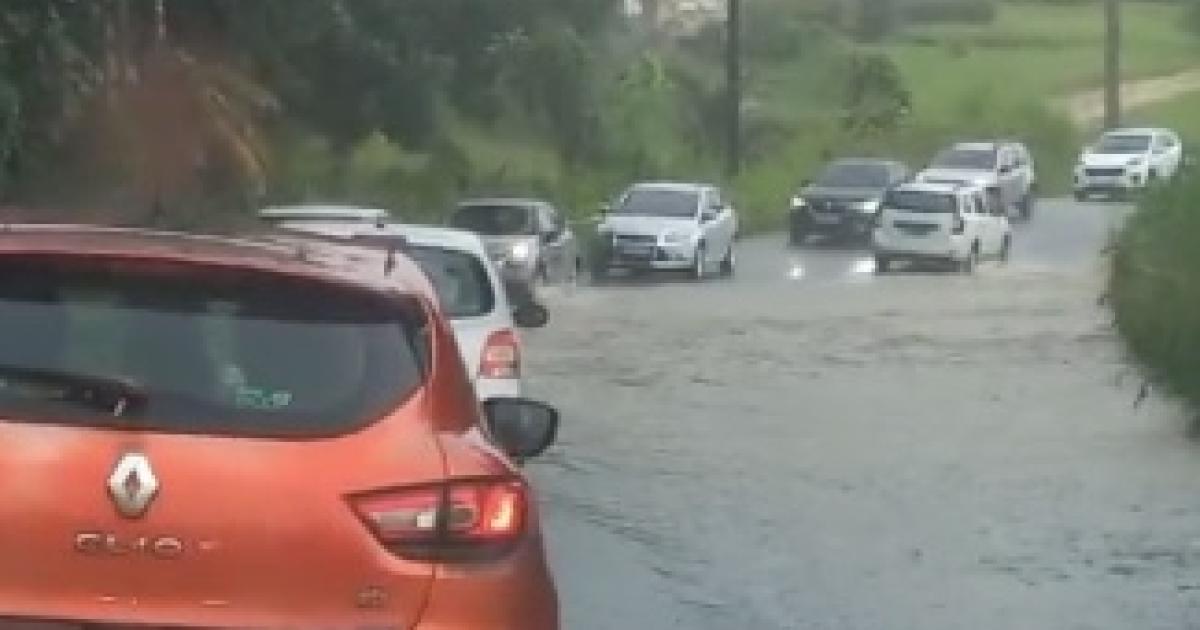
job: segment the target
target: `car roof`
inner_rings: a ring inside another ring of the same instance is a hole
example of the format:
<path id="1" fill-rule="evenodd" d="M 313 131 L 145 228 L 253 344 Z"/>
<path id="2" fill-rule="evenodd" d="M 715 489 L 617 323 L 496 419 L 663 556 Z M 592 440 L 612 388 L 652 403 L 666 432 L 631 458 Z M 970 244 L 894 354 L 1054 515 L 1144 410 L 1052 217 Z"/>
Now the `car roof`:
<path id="1" fill-rule="evenodd" d="M 1140 128 L 1121 128 L 1109 130 L 1102 135 L 1107 136 L 1126 136 L 1147 135 L 1166 134 L 1175 135 L 1175 132 L 1162 128 L 1157 128 L 1144 127 Z"/>
<path id="2" fill-rule="evenodd" d="M 302 204 L 304 205 L 269 207 L 259 211 L 258 216 L 263 219 L 274 220 L 339 220 L 368 222 L 387 219 L 391 214 L 385 209 L 359 207 L 346 205 L 324 204 Z"/>
<path id="3" fill-rule="evenodd" d="M 308 278 L 385 293 L 410 293 L 422 295 L 432 304 L 436 304 L 432 290 L 417 266 L 397 251 L 390 254 L 381 248 L 313 239 L 290 233 L 266 233 L 245 237 L 218 236 L 142 229 L 62 224 L 8 224 L 0 227 L 0 258 L 10 256 L 90 256 L 123 258 L 145 262 L 179 262 L 230 268 L 241 268 Z"/>
<path id="4" fill-rule="evenodd" d="M 457 208 L 482 207 L 494 206 L 501 207 L 523 207 L 530 208 L 551 205 L 548 201 L 530 198 L 510 197 L 492 197 L 488 198 L 475 198 L 462 200 L 457 204 Z"/>
<path id="5" fill-rule="evenodd" d="M 969 142 L 962 142 L 954 144 L 951 148 L 954 150 L 972 150 L 993 151 L 998 149 L 1001 145 L 1006 143 L 995 141 L 971 141 Z"/>
<path id="6" fill-rule="evenodd" d="M 487 259 L 486 248 L 481 238 L 475 233 L 455 228 L 397 223 L 388 223 L 381 226 L 349 222 L 302 222 L 292 223 L 284 222 L 281 227 L 288 230 L 304 233 L 349 239 L 355 237 L 377 235 L 402 237 L 407 243 L 418 246 L 433 247 L 463 251 L 485 260 Z"/>
<path id="7" fill-rule="evenodd" d="M 903 163 L 898 160 L 885 158 L 851 157 L 839 158 L 832 161 L 829 165 L 873 165 L 896 166 L 903 166 Z"/>
<path id="8" fill-rule="evenodd" d="M 629 189 L 674 191 L 687 192 L 699 192 L 704 190 L 718 188 L 715 184 L 692 182 L 666 181 L 653 181 L 649 182 L 639 182 L 631 185 Z"/>

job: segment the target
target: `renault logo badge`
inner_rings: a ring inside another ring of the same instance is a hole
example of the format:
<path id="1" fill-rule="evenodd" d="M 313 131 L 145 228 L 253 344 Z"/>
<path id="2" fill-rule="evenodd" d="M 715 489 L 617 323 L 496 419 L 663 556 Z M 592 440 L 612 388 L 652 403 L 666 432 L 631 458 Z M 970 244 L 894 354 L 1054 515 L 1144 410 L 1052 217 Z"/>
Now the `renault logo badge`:
<path id="1" fill-rule="evenodd" d="M 144 515 L 159 489 L 159 484 L 147 457 L 143 453 L 129 452 L 120 457 L 108 481 L 108 491 L 119 513 L 126 518 L 139 518 Z"/>

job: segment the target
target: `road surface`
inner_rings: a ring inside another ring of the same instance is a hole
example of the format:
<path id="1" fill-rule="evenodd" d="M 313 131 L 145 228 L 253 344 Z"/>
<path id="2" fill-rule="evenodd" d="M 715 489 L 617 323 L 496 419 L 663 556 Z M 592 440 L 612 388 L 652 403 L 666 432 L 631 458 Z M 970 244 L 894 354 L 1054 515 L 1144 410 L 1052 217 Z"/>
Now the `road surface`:
<path id="1" fill-rule="evenodd" d="M 560 445 L 530 468 L 544 502 L 548 539 L 568 630 L 657 629 L 1019 630 L 1200 629 L 1200 446 L 1188 438 L 1187 416 L 1179 406 L 1156 396 L 1134 409 L 1141 381 L 1125 361 L 1103 306 L 1101 250 L 1126 207 L 1046 200 L 1031 225 L 1018 226 L 1013 260 L 1007 266 L 983 265 L 974 277 L 937 273 L 874 275 L 865 253 L 831 247 L 788 248 L 779 236 L 742 241 L 737 278 L 700 284 L 679 280 L 617 282 L 553 297 L 551 327 L 526 335 L 529 389 L 564 410 Z"/>

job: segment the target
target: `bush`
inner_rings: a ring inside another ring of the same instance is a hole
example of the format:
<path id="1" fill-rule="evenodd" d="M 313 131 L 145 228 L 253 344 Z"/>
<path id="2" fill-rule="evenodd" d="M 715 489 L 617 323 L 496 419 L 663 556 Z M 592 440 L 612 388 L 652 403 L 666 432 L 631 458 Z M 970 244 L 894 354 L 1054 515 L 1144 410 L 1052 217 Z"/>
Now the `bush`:
<path id="1" fill-rule="evenodd" d="M 947 23 L 990 24 L 995 20 L 997 12 L 996 6 L 993 0 L 909 0 L 904 7 L 903 16 L 906 21 L 916 23 Z"/>
<path id="2" fill-rule="evenodd" d="M 1200 213 L 1196 212 L 1195 200 L 1200 197 L 1200 178 L 1193 173 L 1179 181 L 1149 194 L 1118 238 L 1111 273 L 1109 290 L 1118 326 L 1131 352 L 1147 369 L 1153 379 L 1195 404 L 1200 404 L 1200 248 L 1195 247 L 1194 238 L 1200 231 Z"/>

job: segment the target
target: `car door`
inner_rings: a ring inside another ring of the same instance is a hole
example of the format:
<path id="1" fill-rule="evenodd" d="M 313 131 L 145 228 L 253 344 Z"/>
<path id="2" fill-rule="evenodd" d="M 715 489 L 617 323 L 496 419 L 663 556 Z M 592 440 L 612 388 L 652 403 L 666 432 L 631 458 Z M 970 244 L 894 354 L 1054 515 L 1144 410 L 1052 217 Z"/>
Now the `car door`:
<path id="1" fill-rule="evenodd" d="M 966 228 L 965 233 L 969 236 L 971 241 L 979 243 L 980 254 L 986 254 L 990 247 L 990 238 L 988 224 L 978 200 L 980 193 L 971 192 L 958 194 L 959 209 Z"/>
<path id="2" fill-rule="evenodd" d="M 557 208 L 553 206 L 548 206 L 551 221 L 557 232 L 560 249 L 559 253 L 562 278 L 566 281 L 572 280 L 578 270 L 579 254 L 579 244 L 573 231 L 570 227 L 564 214 Z"/>
<path id="3" fill-rule="evenodd" d="M 720 251 L 723 259 L 725 252 L 731 249 L 737 233 L 737 223 L 738 219 L 736 211 L 722 189 L 714 188 L 714 205 L 720 206 L 719 222 L 723 246 Z"/>
<path id="4" fill-rule="evenodd" d="M 723 258 L 728 246 L 728 241 L 726 235 L 727 209 L 723 207 L 722 201 L 716 189 L 709 188 L 704 190 L 700 197 L 700 205 L 701 227 L 706 247 L 706 259 L 710 262 L 716 262 Z"/>
<path id="5" fill-rule="evenodd" d="M 1169 133 L 1159 133 L 1155 135 L 1151 158 L 1155 173 L 1158 177 L 1166 179 L 1174 176 L 1178 169 L 1181 159 L 1180 143 L 1176 137 Z"/>
<path id="6" fill-rule="evenodd" d="M 1024 145 L 1013 145 L 1017 175 L 1018 191 L 1018 199 L 1022 199 L 1026 196 L 1031 194 L 1035 187 L 1036 178 L 1035 167 L 1032 157 Z"/>

